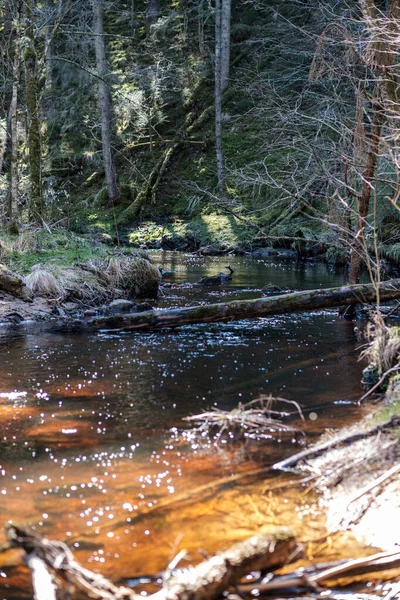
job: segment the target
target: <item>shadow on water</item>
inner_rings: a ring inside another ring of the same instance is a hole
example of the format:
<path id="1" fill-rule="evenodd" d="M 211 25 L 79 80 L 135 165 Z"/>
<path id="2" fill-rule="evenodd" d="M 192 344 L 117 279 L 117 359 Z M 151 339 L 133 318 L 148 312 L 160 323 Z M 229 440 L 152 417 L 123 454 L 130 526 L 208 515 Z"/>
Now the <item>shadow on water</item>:
<path id="1" fill-rule="evenodd" d="M 248 535 L 264 524 L 293 524 L 303 537 L 320 538 L 324 532 L 323 515 L 311 513 L 309 497 L 298 498 L 298 488 L 288 488 L 283 497 L 268 488 L 287 477 L 265 472 L 264 476 L 225 483 L 226 477 L 264 468 L 297 450 L 292 437 L 234 445 L 201 447 L 196 443 L 184 442 L 179 435 L 183 417 L 213 407 L 228 409 L 266 393 L 297 401 L 303 409 L 305 424 L 294 414 L 287 421 L 306 430 L 309 440 L 327 429 L 341 427 L 360 417 L 366 409 L 355 404 L 361 393 L 358 343 L 353 324 L 338 319 L 334 310 L 225 324 L 189 326 L 173 332 L 126 334 L 55 335 L 37 325 L 0 332 L 3 367 L 0 376 L 0 516 L 3 523 L 12 520 L 31 524 L 48 536 L 72 541 L 80 560 L 114 578 L 156 572 L 165 567 L 171 553 L 184 546 L 195 553 L 200 546 L 210 552 Z M 222 300 L 260 294 L 259 289 L 269 283 L 293 289 L 336 286 L 343 282 L 340 276 L 330 273 L 324 265 L 297 265 L 277 258 L 261 260 L 244 257 L 201 258 L 172 253 L 155 255 L 155 260 L 174 273 L 175 282 L 196 281 L 206 274 L 213 274 L 229 263 L 235 270 L 234 279 L 221 289 L 167 288 L 159 306 Z M 23 598 L 19 569 L 0 567 L 3 598 Z"/>

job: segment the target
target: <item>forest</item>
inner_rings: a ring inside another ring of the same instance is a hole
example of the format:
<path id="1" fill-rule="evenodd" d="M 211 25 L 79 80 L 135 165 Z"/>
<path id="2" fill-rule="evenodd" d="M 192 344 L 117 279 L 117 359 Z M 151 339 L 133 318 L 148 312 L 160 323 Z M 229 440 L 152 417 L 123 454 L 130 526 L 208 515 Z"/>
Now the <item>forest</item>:
<path id="1" fill-rule="evenodd" d="M 0 344 L 3 352 L 0 386 L 0 591 L 1 600 L 85 598 L 139 600 L 238 600 L 251 597 L 368 600 L 400 598 L 400 555 L 397 523 L 400 517 L 400 326 L 400 0 L 0 0 Z"/>
<path id="2" fill-rule="evenodd" d="M 215 6 L 204 0 L 112 2 L 49 2 L 3 2 L 1 38 L 1 151 L 0 158 L 3 252 L 18 246 L 12 236 L 33 231 L 63 230 L 141 247 L 196 250 L 208 244 L 215 251 L 247 251 L 259 246 L 295 248 L 302 256 L 324 255 L 331 263 L 350 263 L 349 282 L 358 284 L 361 266 L 367 258 L 374 269 L 381 259 L 396 262 L 399 256 L 397 115 L 398 109 L 397 2 L 313 2 L 309 0 L 217 2 Z"/>

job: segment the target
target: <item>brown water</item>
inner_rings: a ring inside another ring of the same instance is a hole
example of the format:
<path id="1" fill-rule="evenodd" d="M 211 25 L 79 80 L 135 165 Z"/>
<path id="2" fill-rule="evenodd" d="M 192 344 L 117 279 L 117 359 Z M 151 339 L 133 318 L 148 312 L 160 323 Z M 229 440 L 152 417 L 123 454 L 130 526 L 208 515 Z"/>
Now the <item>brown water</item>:
<path id="1" fill-rule="evenodd" d="M 262 476 L 229 481 L 229 477 L 266 467 L 299 449 L 295 436 L 206 446 L 179 435 L 185 426 L 181 418 L 214 407 L 229 409 L 267 393 L 297 401 L 303 409 L 305 425 L 296 413 L 287 417 L 286 422 L 306 430 L 309 441 L 328 428 L 342 427 L 364 414 L 356 402 L 361 394 L 358 341 L 352 323 L 338 319 L 334 310 L 225 324 L 188 326 L 173 332 L 126 334 L 107 332 L 60 335 L 38 325 L 0 330 L 2 365 L 0 376 L 0 522 L 15 521 L 33 526 L 44 535 L 71 542 L 80 561 L 116 580 L 159 571 L 180 548 L 188 548 L 194 561 L 201 546 L 209 553 L 251 534 L 263 525 L 292 524 L 303 538 L 321 539 L 324 533 L 323 516 L 309 510 L 311 496 L 298 497 L 298 487 L 275 492 L 271 489 L 287 477 L 266 471 Z M 260 296 L 256 290 L 269 283 L 296 290 L 341 285 L 344 276 L 328 271 L 324 265 L 300 265 L 277 258 L 260 260 L 240 257 L 198 258 L 173 253 L 155 254 L 155 262 L 177 272 L 167 281 L 197 281 L 203 274 L 215 274 L 229 264 L 235 269 L 233 281 L 220 288 L 167 287 L 159 302 L 159 307 Z M 24 569 L 15 566 L 21 561 L 12 554 L 0 558 L 0 600 L 30 596 Z"/>

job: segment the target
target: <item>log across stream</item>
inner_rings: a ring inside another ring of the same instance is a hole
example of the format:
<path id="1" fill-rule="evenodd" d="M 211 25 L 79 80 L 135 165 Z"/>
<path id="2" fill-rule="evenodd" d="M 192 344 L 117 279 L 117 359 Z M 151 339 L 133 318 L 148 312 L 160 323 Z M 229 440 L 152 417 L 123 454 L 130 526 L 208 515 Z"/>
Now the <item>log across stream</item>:
<path id="1" fill-rule="evenodd" d="M 378 300 L 387 301 L 400 298 L 400 278 L 381 283 L 378 291 L 375 285 L 371 284 L 349 285 L 333 288 L 297 292 L 276 296 L 259 298 L 254 300 L 244 300 L 154 311 L 146 311 L 142 313 L 103 317 L 95 317 L 88 322 L 91 327 L 127 330 L 146 330 L 159 329 L 167 327 L 178 327 L 183 325 L 219 322 L 224 322 L 320 309 L 339 306 L 372 303 Z"/>

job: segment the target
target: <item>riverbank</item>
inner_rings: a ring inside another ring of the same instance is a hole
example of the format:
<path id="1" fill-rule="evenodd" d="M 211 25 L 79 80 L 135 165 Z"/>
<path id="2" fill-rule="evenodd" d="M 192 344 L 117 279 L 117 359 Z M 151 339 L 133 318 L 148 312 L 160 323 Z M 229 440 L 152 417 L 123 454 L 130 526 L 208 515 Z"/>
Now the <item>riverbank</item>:
<path id="1" fill-rule="evenodd" d="M 392 525 L 400 521 L 400 443 L 399 438 L 400 416 L 400 384 L 396 382 L 391 384 L 383 400 L 384 406 L 378 409 L 376 405 L 371 408 L 371 414 L 355 425 L 341 429 L 334 433 L 330 432 L 323 436 L 319 442 L 305 453 L 293 456 L 291 461 L 285 461 L 287 465 L 299 472 L 306 473 L 314 479 L 312 487 L 319 495 L 316 507 L 326 514 L 328 532 L 350 532 L 366 544 L 384 550 L 391 550 L 398 548 L 399 540 L 398 528 Z"/>

